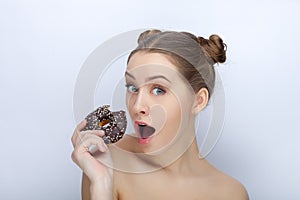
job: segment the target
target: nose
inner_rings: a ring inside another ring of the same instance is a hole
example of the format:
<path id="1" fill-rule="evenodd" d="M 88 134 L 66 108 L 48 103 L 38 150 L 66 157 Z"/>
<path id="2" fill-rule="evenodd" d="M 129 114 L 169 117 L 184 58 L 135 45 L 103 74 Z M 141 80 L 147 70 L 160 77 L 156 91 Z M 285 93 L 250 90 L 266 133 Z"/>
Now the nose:
<path id="1" fill-rule="evenodd" d="M 133 98 L 133 107 L 132 107 L 135 114 L 135 115 L 142 116 L 148 116 L 149 114 L 149 107 L 148 103 L 149 101 L 149 97 L 144 90 L 139 90 L 139 92 L 130 98 Z"/>

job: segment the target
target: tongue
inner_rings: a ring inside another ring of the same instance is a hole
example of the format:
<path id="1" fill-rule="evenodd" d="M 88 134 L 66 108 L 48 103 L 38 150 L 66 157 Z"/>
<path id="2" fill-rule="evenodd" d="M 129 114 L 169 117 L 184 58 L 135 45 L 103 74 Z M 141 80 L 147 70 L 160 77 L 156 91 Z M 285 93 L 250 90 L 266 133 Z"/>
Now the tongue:
<path id="1" fill-rule="evenodd" d="M 140 124 L 139 129 L 140 136 L 143 138 L 141 139 L 144 139 L 149 138 L 155 131 L 155 129 L 153 127 L 149 126 L 145 125 L 147 126 L 141 126 Z"/>

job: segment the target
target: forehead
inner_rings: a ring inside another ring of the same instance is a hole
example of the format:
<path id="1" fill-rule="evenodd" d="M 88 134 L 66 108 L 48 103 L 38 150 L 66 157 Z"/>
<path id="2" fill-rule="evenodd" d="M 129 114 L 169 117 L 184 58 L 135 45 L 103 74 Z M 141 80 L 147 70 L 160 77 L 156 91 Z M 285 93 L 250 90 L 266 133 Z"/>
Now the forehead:
<path id="1" fill-rule="evenodd" d="M 126 73 L 132 75 L 139 83 L 143 83 L 146 80 L 152 77 L 162 76 L 170 82 L 171 84 L 175 82 L 182 81 L 184 82 L 182 76 L 177 69 L 177 67 L 169 61 L 166 55 L 160 53 L 136 52 L 131 58 L 128 63 Z"/>
<path id="2" fill-rule="evenodd" d="M 145 65 L 151 65 L 155 64 L 165 66 L 170 68 L 171 69 L 178 71 L 176 66 L 169 61 L 167 57 L 163 54 L 159 53 L 153 53 L 137 52 L 131 57 L 127 65 L 127 70 L 131 70 L 137 67 Z"/>

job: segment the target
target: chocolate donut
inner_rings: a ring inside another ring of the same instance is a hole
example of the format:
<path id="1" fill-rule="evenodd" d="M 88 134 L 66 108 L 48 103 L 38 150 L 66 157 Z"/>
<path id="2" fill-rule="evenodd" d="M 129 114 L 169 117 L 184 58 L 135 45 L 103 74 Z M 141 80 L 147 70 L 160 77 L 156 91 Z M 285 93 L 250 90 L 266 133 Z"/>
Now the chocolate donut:
<path id="1" fill-rule="evenodd" d="M 98 108 L 86 117 L 87 123 L 83 130 L 102 130 L 106 133 L 105 134 L 102 138 L 106 144 L 114 143 L 120 140 L 123 136 L 125 132 L 127 124 L 126 114 L 124 110 L 114 112 L 110 111 L 110 107 L 109 105 L 105 105 Z"/>

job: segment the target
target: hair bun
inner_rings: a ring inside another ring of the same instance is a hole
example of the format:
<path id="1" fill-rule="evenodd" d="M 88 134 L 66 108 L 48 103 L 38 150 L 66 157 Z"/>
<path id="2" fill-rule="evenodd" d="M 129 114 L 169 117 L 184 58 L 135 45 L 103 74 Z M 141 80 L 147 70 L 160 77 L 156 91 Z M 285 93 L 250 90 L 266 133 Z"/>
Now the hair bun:
<path id="1" fill-rule="evenodd" d="M 138 39 L 138 43 L 139 43 L 144 40 L 148 37 L 154 34 L 162 32 L 160 30 L 156 29 L 150 29 L 152 30 L 147 30 L 140 34 Z"/>
<path id="2" fill-rule="evenodd" d="M 224 63 L 226 60 L 226 44 L 222 42 L 224 41 L 218 35 L 214 34 L 210 36 L 209 39 L 206 39 L 202 37 L 198 37 L 198 41 L 201 46 L 207 55 L 208 56 L 215 62 L 213 63 Z"/>

